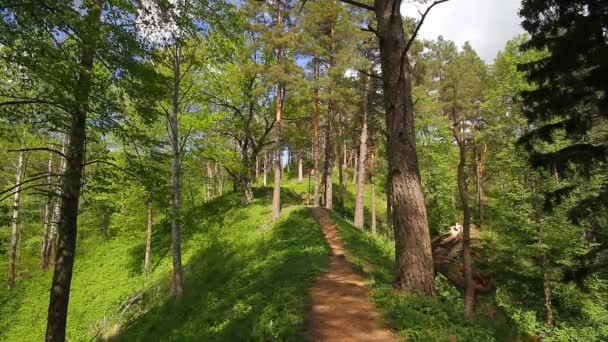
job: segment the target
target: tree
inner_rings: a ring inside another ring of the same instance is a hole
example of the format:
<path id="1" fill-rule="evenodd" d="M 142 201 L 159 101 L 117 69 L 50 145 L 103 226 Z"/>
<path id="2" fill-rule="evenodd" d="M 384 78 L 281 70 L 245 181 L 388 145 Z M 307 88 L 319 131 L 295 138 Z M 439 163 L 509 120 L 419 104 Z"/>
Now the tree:
<path id="1" fill-rule="evenodd" d="M 54 3 L 43 6 L 32 4 L 10 4 L 2 7 L 3 19 L 0 23 L 0 41 L 8 50 L 6 60 L 22 67 L 33 81 L 46 87 L 46 91 L 36 94 L 31 93 L 3 94 L 3 106 L 26 106 L 51 107 L 68 116 L 67 126 L 54 115 L 48 115 L 49 123 L 55 123 L 67 134 L 69 143 L 65 151 L 66 166 L 62 184 L 62 199 L 57 254 L 50 297 L 46 340 L 51 341 L 65 341 L 65 328 L 76 245 L 78 208 L 82 185 L 87 124 L 92 108 L 107 115 L 107 110 L 112 108 L 111 102 L 105 100 L 113 98 L 99 95 L 114 90 L 109 86 L 114 80 L 115 72 L 121 69 L 123 76 L 131 76 L 142 70 L 140 62 L 145 55 L 145 49 L 136 38 L 131 25 L 136 16 L 130 2 L 94 0 L 81 3 Z"/>
<path id="2" fill-rule="evenodd" d="M 473 140 L 471 136 L 474 132 L 473 128 L 479 120 L 480 105 L 482 100 L 484 71 L 484 64 L 467 42 L 462 51 L 447 63 L 445 78 L 442 79 L 442 97 L 446 104 L 445 112 L 451 117 L 453 135 L 459 148 L 458 184 L 463 214 L 463 268 L 466 281 L 465 304 L 465 320 L 472 320 L 475 291 L 473 280 L 473 274 L 471 250 L 471 212 L 469 204 L 468 176 L 466 171 L 469 147 Z"/>
<path id="3" fill-rule="evenodd" d="M 385 118 L 387 130 L 387 154 L 389 169 L 389 195 L 392 206 L 391 219 L 394 226 L 397 274 L 394 284 L 397 289 L 410 291 L 417 290 L 431 295 L 435 293 L 432 257 L 427 217 L 420 181 L 420 176 L 416 151 L 416 139 L 412 98 L 411 78 L 408 52 L 425 18 L 433 7 L 448 0 L 434 1 L 426 10 L 408 40 L 405 37 L 403 22 L 399 9 L 401 4 L 401 0 L 376 0 L 373 6 L 349 0 L 340 0 L 374 12 L 376 16 L 377 28 L 367 27 L 378 36 L 380 50 L 385 108 Z"/>
<path id="4" fill-rule="evenodd" d="M 608 43 L 606 39 L 608 3 L 599 0 L 583 1 L 547 1 L 525 0 L 519 14 L 524 18 L 523 27 L 530 35 L 530 40 L 522 45 L 524 51 L 535 50 L 548 52 L 546 56 L 521 65 L 521 70 L 525 71 L 527 80 L 536 85 L 535 89 L 523 91 L 522 96 L 525 116 L 535 127 L 519 141 L 531 152 L 530 162 L 532 166 L 548 170 L 556 169 L 565 180 L 582 176 L 588 178 L 605 173 L 608 157 L 608 141 L 605 129 L 608 117 L 608 97 L 599 95 L 608 92 L 608 65 Z M 585 191 L 586 195 L 581 196 L 577 206 L 571 208 L 570 217 L 576 222 L 589 217 L 591 213 L 606 211 L 608 200 L 608 180 L 604 179 L 599 188 Z M 559 203 L 559 200 L 579 187 L 565 183 L 547 196 L 550 203 Z M 539 148 L 544 143 L 551 145 L 548 149 Z"/>

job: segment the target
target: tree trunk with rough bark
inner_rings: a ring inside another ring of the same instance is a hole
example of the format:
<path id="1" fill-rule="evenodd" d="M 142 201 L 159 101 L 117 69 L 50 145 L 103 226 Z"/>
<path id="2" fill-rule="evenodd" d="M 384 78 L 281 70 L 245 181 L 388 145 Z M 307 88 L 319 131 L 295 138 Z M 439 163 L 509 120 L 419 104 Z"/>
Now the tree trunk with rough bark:
<path id="1" fill-rule="evenodd" d="M 392 208 L 391 213 L 394 226 L 397 276 L 394 284 L 398 290 L 417 291 L 431 295 L 435 295 L 434 271 L 426 209 L 421 186 L 416 148 L 416 137 L 414 123 L 411 80 L 402 19 L 399 8 L 401 0 L 375 0 L 374 9 L 376 15 L 382 70 L 387 138 L 390 195 L 392 199 Z"/>
<path id="2" fill-rule="evenodd" d="M 13 213 L 11 223 L 11 238 L 9 254 L 8 288 L 10 289 L 14 288 L 15 282 L 15 274 L 17 250 L 19 234 L 20 199 L 21 184 L 24 171 L 24 152 L 20 151 L 18 156 L 18 160 L 16 174 L 16 186 L 13 204 Z"/>
<path id="3" fill-rule="evenodd" d="M 148 278 L 150 274 L 151 250 L 152 231 L 153 221 L 153 208 L 152 195 L 149 194 L 147 200 L 147 221 L 146 240 L 146 244 L 144 264 L 145 274 L 146 278 Z"/>
<path id="4" fill-rule="evenodd" d="M 281 186 L 281 126 L 283 98 L 282 100 L 283 91 L 281 82 L 277 82 L 276 89 L 275 137 L 275 171 L 273 189 L 272 216 L 273 222 L 279 219 L 281 208 L 281 200 L 280 196 Z M 281 8 L 281 3 L 277 1 L 277 26 L 282 28 L 283 22 L 283 12 Z M 283 51 L 280 46 L 277 50 L 277 64 L 282 63 L 282 55 Z"/>
<path id="5" fill-rule="evenodd" d="M 368 105 L 368 100 L 370 89 L 370 85 L 371 81 L 369 77 L 366 77 L 362 108 L 360 142 L 359 147 L 358 180 L 357 185 L 355 207 L 354 223 L 356 227 L 363 229 L 364 225 L 364 202 L 366 166 L 367 151 L 368 129 L 368 116 L 369 112 Z"/>
<path id="6" fill-rule="evenodd" d="M 318 207 L 320 203 L 320 180 L 319 176 L 320 172 L 320 149 L 319 106 L 319 88 L 315 85 L 313 92 L 313 152 L 314 174 L 313 206 Z M 314 68 L 314 73 L 315 81 L 317 81 L 319 73 L 319 62 L 315 57 Z"/>
<path id="7" fill-rule="evenodd" d="M 61 211 L 61 222 L 59 232 L 59 237 L 50 297 L 46 333 L 46 342 L 65 342 L 66 323 L 76 247 L 77 231 L 77 220 L 82 181 L 82 174 L 84 166 L 84 159 L 86 135 L 86 120 L 90 105 L 90 96 L 92 84 L 92 76 L 103 4 L 101 0 L 97 0 L 90 3 L 84 23 L 86 31 L 83 35 L 78 80 L 74 92 L 74 101 L 69 132 L 69 144 L 66 155 L 66 166 L 63 184 Z"/>

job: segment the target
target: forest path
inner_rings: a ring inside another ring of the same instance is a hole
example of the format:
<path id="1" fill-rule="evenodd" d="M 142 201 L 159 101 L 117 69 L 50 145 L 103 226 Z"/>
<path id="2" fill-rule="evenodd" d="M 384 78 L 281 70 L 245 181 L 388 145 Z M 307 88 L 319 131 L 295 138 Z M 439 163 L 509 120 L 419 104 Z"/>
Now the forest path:
<path id="1" fill-rule="evenodd" d="M 311 209 L 313 216 L 319 223 L 332 252 L 330 259 L 328 271 L 318 278 L 310 292 L 311 300 L 311 307 L 307 315 L 307 325 L 306 336 L 309 341 L 397 341 L 389 329 L 382 328 L 382 318 L 375 305 L 369 301 L 370 290 L 366 286 L 362 277 L 354 272 L 352 265 L 346 258 L 334 223 L 326 209 L 316 207 Z"/>

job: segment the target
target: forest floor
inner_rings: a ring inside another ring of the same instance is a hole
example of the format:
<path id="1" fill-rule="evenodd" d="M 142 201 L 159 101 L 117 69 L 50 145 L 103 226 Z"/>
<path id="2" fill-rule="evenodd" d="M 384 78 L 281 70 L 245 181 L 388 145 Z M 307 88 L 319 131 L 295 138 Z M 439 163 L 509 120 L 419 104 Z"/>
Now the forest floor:
<path id="1" fill-rule="evenodd" d="M 310 292 L 311 300 L 311 306 L 306 318 L 307 324 L 306 337 L 312 341 L 396 341 L 391 331 L 383 327 L 382 317 L 375 305 L 369 300 L 370 291 L 367 287 L 363 278 L 354 272 L 353 265 L 345 258 L 344 251 L 335 224 L 326 210 L 318 207 L 312 209 L 312 214 L 319 223 L 332 252 L 330 257 L 328 271 L 317 280 Z"/>

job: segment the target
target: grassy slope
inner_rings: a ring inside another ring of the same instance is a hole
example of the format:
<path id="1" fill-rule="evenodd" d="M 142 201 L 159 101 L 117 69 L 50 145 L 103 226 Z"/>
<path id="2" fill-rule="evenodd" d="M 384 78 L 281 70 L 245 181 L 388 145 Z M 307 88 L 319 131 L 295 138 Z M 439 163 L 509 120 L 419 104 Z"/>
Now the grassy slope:
<path id="1" fill-rule="evenodd" d="M 328 249 L 316 222 L 310 218 L 305 208 L 294 206 L 285 209 L 277 225 L 270 225 L 269 191 L 258 191 L 255 203 L 247 207 L 241 207 L 239 195 L 228 195 L 188 211 L 183 228 L 183 257 L 186 275 L 186 296 L 180 303 L 175 303 L 168 294 L 170 290 L 171 260 L 169 247 L 170 233 L 165 224 L 156 228 L 153 244 L 153 276 L 147 280 L 141 274 L 144 243 L 138 239 L 119 237 L 77 258 L 73 282 L 68 323 L 68 336 L 71 341 L 91 340 L 99 330 L 99 336 L 128 341 L 143 340 L 298 340 L 301 336 L 308 287 L 325 267 Z M 41 274 L 21 283 L 17 291 L 0 290 L 0 340 L 15 341 L 43 340 L 50 274 Z M 297 203 L 298 199 L 290 192 L 284 192 L 284 206 Z M 138 299 L 127 305 L 133 297 Z"/>

